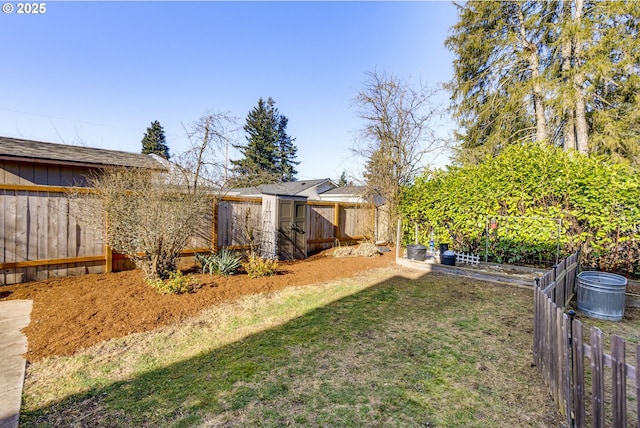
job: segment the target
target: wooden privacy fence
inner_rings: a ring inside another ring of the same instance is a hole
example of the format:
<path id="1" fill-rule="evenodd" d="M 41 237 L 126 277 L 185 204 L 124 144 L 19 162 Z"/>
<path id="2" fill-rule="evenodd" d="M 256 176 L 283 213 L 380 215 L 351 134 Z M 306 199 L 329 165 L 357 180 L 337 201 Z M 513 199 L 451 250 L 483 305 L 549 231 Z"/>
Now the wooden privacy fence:
<path id="1" fill-rule="evenodd" d="M 589 333 L 589 343 L 585 343 L 582 321 L 574 318 L 574 311 L 566 311 L 567 306 L 576 293 L 575 282 L 579 267 L 579 252 L 565 259 L 541 278 L 537 278 L 534 290 L 534 317 L 533 362 L 540 372 L 569 427 L 579 427 L 592 426 L 596 428 L 608 426 L 618 427 L 637 426 L 640 413 L 640 374 L 637 369 L 640 364 L 640 345 L 635 348 L 635 366 L 626 362 L 624 339 L 614 334 L 611 339 L 611 354 L 605 353 L 603 335 L 600 329 L 592 327 Z M 627 401 L 635 403 L 634 409 L 627 409 Z"/>
<path id="2" fill-rule="evenodd" d="M 375 206 L 371 204 L 318 201 L 307 201 L 307 228 L 305 232 L 308 252 L 312 252 L 332 247 L 336 243 L 351 243 L 373 237 L 375 233 Z M 250 198 L 246 197 L 224 197 L 218 202 L 214 220 L 216 226 L 213 239 L 217 247 L 226 247 L 234 249 L 248 248 L 253 240 L 259 241 L 259 236 L 263 231 L 263 220 L 261 215 L 262 201 L 259 197 Z"/>
<path id="3" fill-rule="evenodd" d="M 0 184 L 0 285 L 5 285 L 55 277 L 124 270 L 130 268 L 131 264 L 124 255 L 114 253 L 103 243 L 102 238 L 77 216 L 79 200 L 67 196 L 70 191 L 80 191 L 91 192 L 91 189 L 59 186 Z M 367 236 L 373 236 L 375 209 L 374 205 L 337 202 L 308 201 L 307 251 L 330 248 L 337 239 L 343 242 L 360 240 Z M 188 248 L 182 254 L 189 257 L 196 251 L 200 252 L 219 247 L 245 248 L 248 244 L 243 221 L 249 216 L 259 223 L 260 198 L 244 198 L 222 197 L 212 208 L 212 212 L 205 216 L 201 230 L 189 240 Z"/>

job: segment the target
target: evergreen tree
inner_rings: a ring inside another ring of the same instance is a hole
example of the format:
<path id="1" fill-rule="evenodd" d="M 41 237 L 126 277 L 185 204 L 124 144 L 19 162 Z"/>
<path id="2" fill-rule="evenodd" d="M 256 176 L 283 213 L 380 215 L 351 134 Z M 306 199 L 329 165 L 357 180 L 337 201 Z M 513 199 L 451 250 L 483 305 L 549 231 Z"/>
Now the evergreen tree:
<path id="1" fill-rule="evenodd" d="M 156 154 L 166 159 L 170 158 L 168 146 L 166 144 L 166 140 L 163 128 L 157 120 L 152 122 L 150 128 L 149 126 L 142 140 L 142 154 Z"/>
<path id="2" fill-rule="evenodd" d="M 459 19 L 445 45 L 457 55 L 454 64 L 454 78 L 446 86 L 452 91 L 453 111 L 460 124 L 458 160 L 462 162 L 478 162 L 488 154 L 497 154 L 508 144 L 535 141 L 541 144 L 549 143 L 580 152 L 610 153 L 638 162 L 640 154 L 640 138 L 637 94 L 640 66 L 640 3 L 631 1 L 609 2 L 585 0 L 542 2 L 533 0 L 479 1 L 471 0 L 459 6 Z"/>
<path id="3" fill-rule="evenodd" d="M 348 178 L 346 171 L 343 171 L 340 176 L 337 183 L 339 187 L 347 186 L 348 185 L 352 185 L 352 183 Z"/>
<path id="4" fill-rule="evenodd" d="M 286 132 L 288 121 L 286 117 L 280 114 L 273 99 L 269 98 L 266 102 L 261 97 L 256 106 L 247 114 L 246 123 L 243 128 L 246 133 L 247 145 L 233 145 L 242 153 L 243 158 L 231 161 L 234 173 L 239 180 L 252 185 L 289 181 L 295 180 L 295 165 L 300 163 L 295 161 L 297 149 L 293 143 L 294 139 L 289 136 Z"/>
<path id="5" fill-rule="evenodd" d="M 486 154 L 496 155 L 507 142 L 538 140 L 540 142 L 547 140 L 547 128 L 544 113 L 544 102 L 539 77 L 541 57 L 546 51 L 542 47 L 543 34 L 534 18 L 547 5 L 541 1 L 471 1 L 459 8 L 459 21 L 453 28 L 452 35 L 446 41 L 446 46 L 455 53 L 454 78 L 448 85 L 453 95 L 455 117 L 459 120 L 462 130 L 457 136 L 461 143 L 459 157 L 469 160 L 483 159 Z M 533 78 L 538 86 L 533 88 Z M 536 118 L 543 118 L 538 124 Z"/>
<path id="6" fill-rule="evenodd" d="M 277 169 L 281 176 L 283 182 L 295 181 L 295 176 L 298 172 L 294 167 L 300 163 L 296 161 L 297 148 L 293 143 L 294 140 L 286 132 L 286 128 L 289 120 L 284 116 L 280 116 L 278 124 L 278 148 L 276 152 L 276 163 Z"/>

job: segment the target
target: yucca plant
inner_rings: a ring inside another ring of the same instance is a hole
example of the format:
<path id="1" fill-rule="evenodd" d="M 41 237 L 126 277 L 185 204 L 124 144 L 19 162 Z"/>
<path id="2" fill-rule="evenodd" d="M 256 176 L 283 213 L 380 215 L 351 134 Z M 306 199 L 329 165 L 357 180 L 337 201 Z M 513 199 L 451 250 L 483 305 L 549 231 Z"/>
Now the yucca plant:
<path id="1" fill-rule="evenodd" d="M 196 261 L 200 264 L 203 273 L 206 273 L 226 276 L 234 274 L 241 265 L 241 257 L 233 251 L 225 248 L 224 248 L 216 253 L 204 254 L 195 254 Z"/>
<path id="2" fill-rule="evenodd" d="M 211 274 L 213 273 L 212 266 L 212 262 L 215 260 L 211 257 L 213 253 L 209 254 L 205 254 L 195 253 L 195 257 L 196 263 L 200 265 L 202 273 L 207 273 L 207 271 Z"/>
<path id="3" fill-rule="evenodd" d="M 234 251 L 224 248 L 214 255 L 215 261 L 213 268 L 213 273 L 220 275 L 227 276 L 235 273 L 237 269 L 241 266 L 241 256 L 237 254 Z"/>

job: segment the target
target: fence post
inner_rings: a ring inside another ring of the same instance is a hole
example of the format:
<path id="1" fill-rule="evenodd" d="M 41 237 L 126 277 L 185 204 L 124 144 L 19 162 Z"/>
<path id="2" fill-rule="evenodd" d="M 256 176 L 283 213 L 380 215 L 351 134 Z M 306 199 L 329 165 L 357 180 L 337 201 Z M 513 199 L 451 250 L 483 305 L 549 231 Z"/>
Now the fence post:
<path id="1" fill-rule="evenodd" d="M 338 202 L 337 201 L 334 205 L 334 211 L 333 222 L 335 239 L 339 240 L 340 234 L 340 207 Z"/>
<path id="2" fill-rule="evenodd" d="M 534 301 L 533 324 L 533 361 L 532 365 L 537 366 L 539 362 L 539 346 L 541 322 L 539 296 L 540 286 L 540 278 L 536 276 L 535 280 L 534 293 Z"/>
<path id="3" fill-rule="evenodd" d="M 573 407 L 574 425 L 579 428 L 584 428 L 585 424 L 585 416 L 584 365 L 584 348 L 583 344 L 584 340 L 582 323 L 577 319 L 572 329 L 573 336 L 572 340 L 573 344 L 572 349 L 574 359 L 573 384 Z"/>
<path id="4" fill-rule="evenodd" d="M 636 385 L 636 413 L 640 419 L 640 399 L 637 398 L 640 397 L 640 345 L 636 345 L 636 380 L 635 378 Z"/>
<path id="5" fill-rule="evenodd" d="M 562 218 L 558 219 L 557 239 L 556 248 L 556 259 L 555 263 L 558 264 L 559 259 L 560 245 L 560 239 L 562 223 Z"/>
<path id="6" fill-rule="evenodd" d="M 105 262 L 104 273 L 111 273 L 113 270 L 113 251 L 110 245 L 106 241 L 103 245 L 103 249 L 105 256 Z M 109 217 L 107 212 L 105 212 L 104 219 L 104 235 L 105 241 L 108 235 L 109 223 Z"/>
<path id="7" fill-rule="evenodd" d="M 401 243 L 402 219 L 398 219 L 397 229 L 396 242 L 396 262 L 400 259 Z"/>
<path id="8" fill-rule="evenodd" d="M 568 310 L 568 337 L 569 357 L 570 369 L 569 367 L 567 391 L 568 417 L 571 423 L 571 427 L 575 427 L 575 404 L 573 390 L 572 386 L 574 385 L 575 381 L 574 347 L 573 332 L 573 322 L 576 314 L 574 310 Z M 566 274 L 565 279 L 566 281 Z"/>
<path id="9" fill-rule="evenodd" d="M 105 259 L 105 264 L 104 273 L 109 273 L 113 271 L 113 251 L 111 247 L 107 244 L 104 245 Z"/>
<path id="10" fill-rule="evenodd" d="M 211 245 L 211 249 L 217 252 L 218 240 L 218 204 L 219 200 L 214 197 L 212 204 L 212 222 Z"/>
<path id="11" fill-rule="evenodd" d="M 554 285 L 552 300 L 555 306 L 556 305 L 557 307 L 557 282 L 555 287 Z M 557 276 L 557 264 L 553 266 L 553 270 L 554 274 L 553 278 L 553 282 L 556 282 Z"/>

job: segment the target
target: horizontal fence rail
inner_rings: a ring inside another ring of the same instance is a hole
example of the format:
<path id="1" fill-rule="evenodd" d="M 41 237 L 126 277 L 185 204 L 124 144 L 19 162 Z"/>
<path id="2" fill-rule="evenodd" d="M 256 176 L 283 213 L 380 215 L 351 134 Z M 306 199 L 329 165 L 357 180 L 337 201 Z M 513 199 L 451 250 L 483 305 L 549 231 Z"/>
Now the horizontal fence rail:
<path id="1" fill-rule="evenodd" d="M 640 403 L 638 399 L 640 388 L 640 374 L 637 369 L 640 364 L 640 345 L 636 346 L 633 364 L 626 362 L 625 339 L 616 335 L 611 335 L 611 354 L 605 352 L 603 331 L 592 326 L 586 339 L 582 321 L 574 318 L 574 311 L 566 311 L 569 302 L 576 296 L 575 282 L 579 266 L 579 253 L 575 253 L 562 261 L 535 282 L 534 297 L 533 363 L 537 367 L 568 426 L 573 427 L 617 427 L 637 426 L 640 413 Z M 634 409 L 627 408 L 627 402 L 635 402 Z"/>

